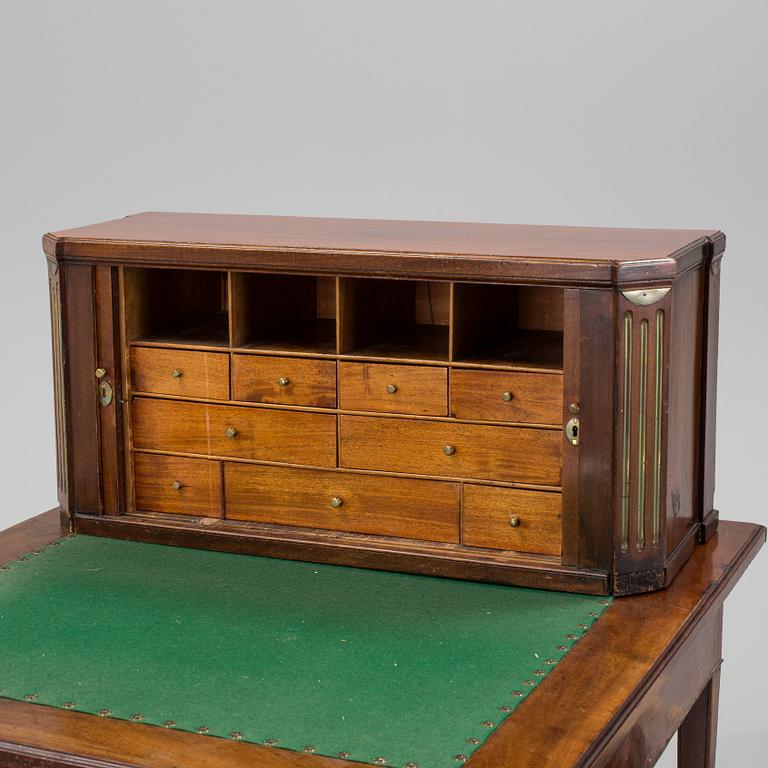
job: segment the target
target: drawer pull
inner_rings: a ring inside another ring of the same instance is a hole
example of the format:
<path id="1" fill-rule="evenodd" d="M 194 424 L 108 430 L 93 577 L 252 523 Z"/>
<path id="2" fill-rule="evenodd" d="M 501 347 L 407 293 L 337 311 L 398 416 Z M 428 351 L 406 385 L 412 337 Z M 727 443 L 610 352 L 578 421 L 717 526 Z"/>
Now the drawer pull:
<path id="1" fill-rule="evenodd" d="M 386 388 L 387 393 L 391 394 L 395 394 L 398 390 L 397 386 L 394 384 L 388 384 Z"/>
<path id="2" fill-rule="evenodd" d="M 509 391 L 506 391 L 502 393 L 501 397 L 502 401 L 507 402 L 509 402 L 513 400 L 513 393 Z"/>
<path id="3" fill-rule="evenodd" d="M 278 378 L 277 383 L 282 387 L 288 386 L 290 382 L 289 378 L 284 376 L 282 376 Z"/>
<path id="4" fill-rule="evenodd" d="M 514 528 L 519 527 L 521 524 L 521 519 L 517 516 L 512 516 L 509 520 L 509 525 Z"/>
<path id="5" fill-rule="evenodd" d="M 179 490 L 183 487 L 183 483 L 180 481 L 176 480 L 171 484 L 171 488 L 174 490 Z"/>
<path id="6" fill-rule="evenodd" d="M 343 504 L 343 500 L 339 497 L 334 496 L 330 500 L 330 506 L 333 508 L 340 508 Z"/>
<path id="7" fill-rule="evenodd" d="M 453 456 L 456 452 L 456 448 L 454 445 L 448 444 L 443 447 L 443 453 L 447 456 Z"/>
<path id="8" fill-rule="evenodd" d="M 183 373 L 184 372 L 180 369 L 173 369 L 170 374 L 172 378 L 177 379 L 182 377 Z"/>
<path id="9" fill-rule="evenodd" d="M 230 438 L 234 438 L 238 435 L 238 430 L 234 427 L 230 427 L 226 429 L 225 433 L 226 437 Z"/>

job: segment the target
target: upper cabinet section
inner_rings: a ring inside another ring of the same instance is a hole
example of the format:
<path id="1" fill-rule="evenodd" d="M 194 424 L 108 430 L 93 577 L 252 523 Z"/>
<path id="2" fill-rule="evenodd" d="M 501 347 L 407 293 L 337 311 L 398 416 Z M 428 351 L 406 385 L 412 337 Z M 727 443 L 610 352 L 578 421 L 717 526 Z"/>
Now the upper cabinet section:
<path id="1" fill-rule="evenodd" d="M 87 261 L 138 266 L 195 266 L 228 270 L 291 272 L 297 268 L 315 273 L 467 281 L 493 281 L 600 287 L 666 284 L 705 259 L 718 256 L 725 249 L 725 236 L 715 230 L 620 229 L 489 224 L 173 213 L 143 213 L 113 221 L 47 234 L 42 241 L 47 255 L 59 261 Z"/>

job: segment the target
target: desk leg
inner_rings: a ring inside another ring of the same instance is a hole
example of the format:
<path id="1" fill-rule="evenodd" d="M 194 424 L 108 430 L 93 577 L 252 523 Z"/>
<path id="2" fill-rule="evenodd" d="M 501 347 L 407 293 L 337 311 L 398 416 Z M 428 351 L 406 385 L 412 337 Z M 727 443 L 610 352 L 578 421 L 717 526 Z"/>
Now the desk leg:
<path id="1" fill-rule="evenodd" d="M 698 699 L 686 717 L 678 732 L 678 768 L 714 768 L 715 760 L 720 673 L 719 668 L 714 674 Z"/>

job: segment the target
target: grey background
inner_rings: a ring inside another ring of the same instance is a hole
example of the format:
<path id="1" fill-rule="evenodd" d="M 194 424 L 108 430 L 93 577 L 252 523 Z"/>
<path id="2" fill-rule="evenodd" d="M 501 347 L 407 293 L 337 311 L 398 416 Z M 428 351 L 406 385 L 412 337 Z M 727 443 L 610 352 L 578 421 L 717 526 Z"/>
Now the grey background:
<path id="1" fill-rule="evenodd" d="M 719 390 L 717 501 L 724 517 L 768 522 L 765 505 L 766 267 L 765 246 L 768 115 L 768 6 L 761 0 L 646 2 L 456 2 L 421 0 L 290 2 L 4 1 L 0 7 L 0 276 L 0 523 L 7 526 L 55 505 L 55 485 L 48 303 L 41 233 L 150 209 L 589 225 L 722 228 L 729 238 L 723 271 Z M 765 657 L 768 555 L 763 552 L 727 604 L 720 728 L 720 766 L 763 765 L 768 745 Z M 660 765 L 674 765 L 670 749 Z"/>

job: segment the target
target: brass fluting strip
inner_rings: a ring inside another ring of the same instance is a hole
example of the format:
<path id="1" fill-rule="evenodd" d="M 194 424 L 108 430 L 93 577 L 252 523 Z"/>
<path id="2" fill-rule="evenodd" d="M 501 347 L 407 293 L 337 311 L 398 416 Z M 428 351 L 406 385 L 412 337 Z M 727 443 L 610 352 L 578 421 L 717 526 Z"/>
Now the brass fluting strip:
<path id="1" fill-rule="evenodd" d="M 631 402 L 632 390 L 631 383 L 633 315 L 631 311 L 626 311 L 624 315 L 623 373 L 623 417 L 621 487 L 621 551 L 626 552 L 629 547 L 629 517 L 630 495 L 630 458 L 631 436 Z"/>
<path id="2" fill-rule="evenodd" d="M 661 480 L 661 461 L 662 441 L 661 437 L 663 397 L 663 367 L 664 359 L 663 355 L 664 335 L 664 311 L 660 309 L 656 311 L 655 344 L 655 372 L 654 419 L 653 470 L 652 528 L 652 544 L 658 544 L 660 540 L 660 502 Z"/>
<path id="3" fill-rule="evenodd" d="M 639 353 L 638 423 L 637 484 L 636 535 L 636 547 L 639 551 L 645 547 L 645 507 L 646 485 L 646 470 L 647 396 L 648 342 L 648 320 L 642 320 L 640 324 Z"/>

